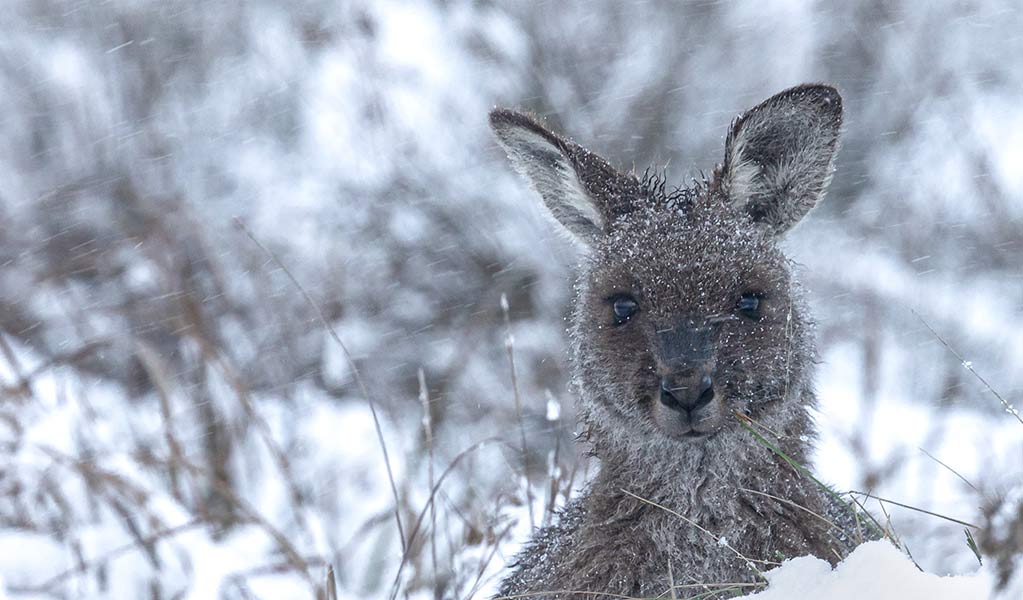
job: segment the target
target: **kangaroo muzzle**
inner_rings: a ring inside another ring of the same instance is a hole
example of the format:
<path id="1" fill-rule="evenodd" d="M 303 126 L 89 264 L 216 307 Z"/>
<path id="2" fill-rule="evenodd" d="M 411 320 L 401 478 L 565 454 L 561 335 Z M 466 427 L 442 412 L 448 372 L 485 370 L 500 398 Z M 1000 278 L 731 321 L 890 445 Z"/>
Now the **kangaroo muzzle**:
<path id="1" fill-rule="evenodd" d="M 657 358 L 660 381 L 659 400 L 665 406 L 683 413 L 691 413 L 710 403 L 715 397 L 714 380 L 717 334 L 716 327 L 687 320 L 672 328 L 657 330 Z"/>

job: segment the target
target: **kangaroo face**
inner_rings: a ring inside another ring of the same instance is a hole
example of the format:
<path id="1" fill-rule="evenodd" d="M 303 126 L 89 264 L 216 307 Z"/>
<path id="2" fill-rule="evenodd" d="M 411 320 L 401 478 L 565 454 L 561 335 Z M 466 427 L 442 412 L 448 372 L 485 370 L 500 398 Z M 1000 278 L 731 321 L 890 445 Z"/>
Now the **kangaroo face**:
<path id="1" fill-rule="evenodd" d="M 821 198 L 830 176 L 841 120 L 841 98 L 831 86 L 803 85 L 775 95 L 735 120 L 727 135 L 724 159 L 711 181 L 691 189 L 665 193 L 662 182 L 619 173 L 601 158 L 549 131 L 528 116 L 504 110 L 491 112 L 491 124 L 514 166 L 541 196 L 549 212 L 586 251 L 573 320 L 577 382 L 582 396 L 582 415 L 588 426 L 612 439 L 645 439 L 652 432 L 679 443 L 692 443 L 736 427 L 733 413 L 766 414 L 800 401 L 799 390 L 790 390 L 812 345 L 792 289 L 788 267 L 776 240 L 807 213 Z"/>
<path id="2" fill-rule="evenodd" d="M 788 268 L 773 240 L 718 199 L 702 197 L 680 217 L 677 210 L 644 210 L 622 221 L 621 226 L 596 247 L 581 288 L 576 319 L 579 354 L 584 358 L 580 384 L 614 391 L 600 396 L 618 427 L 634 428 L 645 434 L 652 429 L 679 441 L 700 440 L 736 423 L 734 411 L 750 414 L 771 409 L 769 401 L 785 397 L 785 385 L 799 373 L 791 358 L 803 332 L 794 330 Z"/>

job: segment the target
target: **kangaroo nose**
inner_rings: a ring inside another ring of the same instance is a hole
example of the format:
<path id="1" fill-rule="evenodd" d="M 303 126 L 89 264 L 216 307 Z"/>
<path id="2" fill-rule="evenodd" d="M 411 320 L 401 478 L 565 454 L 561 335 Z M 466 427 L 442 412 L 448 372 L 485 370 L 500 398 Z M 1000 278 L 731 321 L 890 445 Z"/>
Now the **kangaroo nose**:
<path id="1" fill-rule="evenodd" d="M 712 378 L 709 374 L 695 377 L 680 379 L 674 379 L 662 376 L 660 384 L 660 400 L 662 404 L 676 411 L 690 413 L 710 403 L 715 395 Z"/>

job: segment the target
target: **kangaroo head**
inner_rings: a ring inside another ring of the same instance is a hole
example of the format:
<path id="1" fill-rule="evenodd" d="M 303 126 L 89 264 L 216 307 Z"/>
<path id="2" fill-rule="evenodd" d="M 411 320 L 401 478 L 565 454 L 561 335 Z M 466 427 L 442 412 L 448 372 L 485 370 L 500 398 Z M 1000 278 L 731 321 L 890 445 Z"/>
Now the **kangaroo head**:
<path id="1" fill-rule="evenodd" d="M 801 398 L 814 348 L 778 238 L 816 206 L 829 181 L 841 123 L 841 97 L 833 87 L 806 84 L 777 94 L 738 118 L 727 133 L 724 159 L 709 181 L 667 192 L 661 178 L 620 173 L 598 156 L 548 130 L 528 116 L 499 108 L 490 114 L 491 125 L 514 166 L 530 183 L 552 215 L 585 250 L 573 321 L 577 384 L 581 392 L 581 415 L 586 424 L 611 446 L 655 438 L 666 444 L 694 444 L 737 428 L 736 411 L 785 427 L 784 416 L 806 411 Z"/>

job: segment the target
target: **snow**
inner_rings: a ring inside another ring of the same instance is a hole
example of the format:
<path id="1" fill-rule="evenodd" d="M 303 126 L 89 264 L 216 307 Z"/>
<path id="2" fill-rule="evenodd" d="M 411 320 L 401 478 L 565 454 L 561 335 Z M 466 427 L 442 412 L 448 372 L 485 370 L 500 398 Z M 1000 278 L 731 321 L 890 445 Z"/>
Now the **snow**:
<path id="1" fill-rule="evenodd" d="M 912 401 L 914 390 L 905 388 L 902 373 L 913 357 L 894 354 L 887 362 L 876 401 L 869 405 L 859 400 L 855 379 L 860 360 L 853 348 L 838 346 L 825 355 L 818 392 L 821 402 L 815 417 L 821 433 L 815 456 L 816 471 L 838 489 L 866 492 L 968 522 L 977 522 L 976 508 L 981 502 L 980 494 L 963 480 L 979 485 L 983 482 L 994 489 L 1018 486 L 1023 476 L 1018 470 L 1005 469 L 1005 465 L 1018 464 L 1023 453 L 1023 437 L 1020 423 L 1011 418 L 992 419 L 961 406 L 943 407 L 940 421 L 934 418 L 933 409 Z M 913 556 L 925 569 L 944 568 L 964 571 L 977 563 L 974 555 L 962 542 L 962 529 L 910 509 L 867 500 L 866 505 L 891 512 L 897 532 L 918 527 L 920 539 L 906 539 Z M 869 490 L 861 482 L 868 480 L 874 466 L 888 464 L 889 476 Z"/>
<path id="2" fill-rule="evenodd" d="M 545 418 L 549 421 L 558 421 L 561 417 L 561 406 L 557 399 L 548 391 L 545 391 L 545 395 L 547 399 Z"/>
<path id="3" fill-rule="evenodd" d="M 983 572 L 970 575 L 944 577 L 920 571 L 909 558 L 886 541 L 874 541 L 861 545 L 833 569 L 825 560 L 811 557 L 801 557 L 787 560 L 781 566 L 764 573 L 769 585 L 766 590 L 751 595 L 758 600 L 791 600 L 805 598 L 826 598 L 830 600 L 982 600 L 989 598 L 991 584 L 989 576 Z"/>
<path id="4" fill-rule="evenodd" d="M 6 531 L 0 534 L 0 598 L 3 598 L 4 584 L 11 587 L 20 586 L 27 586 L 38 583 L 37 578 L 44 573 L 54 575 L 67 569 L 73 565 L 70 554 L 67 550 L 48 536 L 26 532 Z"/>
<path id="5" fill-rule="evenodd" d="M 0 2 L 0 139 L 0 595 L 0 599 L 160 597 L 274 598 L 310 595 L 307 581 L 281 565 L 280 549 L 265 527 L 205 523 L 154 544 L 158 565 L 139 547 L 103 560 L 133 540 L 207 516 L 211 462 L 219 450 L 230 490 L 311 559 L 336 568 L 341 598 L 388 598 L 401 555 L 390 489 L 372 416 L 343 354 L 287 277 L 233 223 L 236 216 L 291 269 L 350 348 L 375 399 L 406 524 L 429 499 L 417 374 L 422 368 L 437 415 L 433 450 L 438 478 L 458 454 L 491 437 L 452 469 L 437 500 L 438 523 L 422 530 L 437 546 L 442 597 L 464 597 L 479 576 L 480 598 L 492 590 L 506 563 L 530 533 L 505 339 L 513 339 L 537 517 L 544 513 L 552 474 L 562 481 L 554 505 L 583 484 L 593 464 L 577 459 L 564 327 L 576 251 L 543 219 L 537 202 L 507 166 L 485 122 L 493 105 L 527 109 L 624 168 L 669 165 L 669 183 L 718 162 L 727 123 L 750 104 L 799 81 L 828 80 L 842 88 L 849 117 L 834 181 L 826 202 L 788 241 L 819 328 L 817 473 L 841 490 L 855 489 L 981 525 L 988 491 L 1020 501 L 1021 427 L 913 314 L 919 314 L 1012 404 L 1021 405 L 1023 349 L 1019 227 L 1023 186 L 1023 72 L 1009 57 L 1023 55 L 1018 0 L 921 3 L 867 12 L 856 4 L 595 2 L 507 3 L 300 0 L 286 6 L 272 0 L 216 5 L 188 0 L 54 3 Z M 885 503 L 894 527 L 925 572 L 971 577 L 978 566 L 959 525 Z M 412 558 L 399 583 L 400 597 L 433 598 L 434 570 L 426 550 Z M 169 433 L 199 471 L 171 485 Z M 66 578 L 50 593 L 26 591 L 79 562 L 96 565 Z M 76 465 L 100 471 L 128 487 L 96 487 Z M 821 565 L 803 558 L 808 573 L 833 578 Z M 980 488 L 982 496 L 924 450 Z M 1010 528 L 1011 501 L 998 522 Z M 1004 597 L 1023 597 L 1018 581 Z"/>

